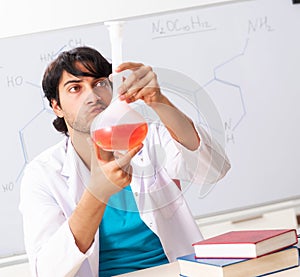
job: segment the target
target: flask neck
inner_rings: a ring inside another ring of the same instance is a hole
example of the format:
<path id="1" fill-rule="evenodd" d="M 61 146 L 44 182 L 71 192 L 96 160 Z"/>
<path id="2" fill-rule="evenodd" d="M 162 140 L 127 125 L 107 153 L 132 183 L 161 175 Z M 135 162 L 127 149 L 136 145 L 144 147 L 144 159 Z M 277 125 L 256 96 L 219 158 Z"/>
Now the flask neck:
<path id="1" fill-rule="evenodd" d="M 113 78 L 112 83 L 113 81 L 113 90 L 112 101 L 119 99 L 119 92 L 118 92 L 121 85 L 122 85 L 123 79 L 123 75 L 120 73 L 113 73 L 112 78 Z"/>

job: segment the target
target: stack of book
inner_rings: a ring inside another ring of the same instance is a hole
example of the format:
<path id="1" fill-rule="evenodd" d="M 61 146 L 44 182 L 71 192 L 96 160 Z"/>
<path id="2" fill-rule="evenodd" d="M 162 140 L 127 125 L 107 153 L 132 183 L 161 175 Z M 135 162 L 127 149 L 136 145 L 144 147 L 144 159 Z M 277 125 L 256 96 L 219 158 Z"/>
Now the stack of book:
<path id="1" fill-rule="evenodd" d="M 236 231 L 228 232 L 193 244 L 195 253 L 177 258 L 179 264 L 181 276 L 194 277 L 241 277 L 269 275 L 276 277 L 291 276 L 300 276 L 299 257 L 299 249 L 295 246 L 298 242 L 297 234 L 295 229 L 286 229 L 282 230 L 258 230 Z"/>

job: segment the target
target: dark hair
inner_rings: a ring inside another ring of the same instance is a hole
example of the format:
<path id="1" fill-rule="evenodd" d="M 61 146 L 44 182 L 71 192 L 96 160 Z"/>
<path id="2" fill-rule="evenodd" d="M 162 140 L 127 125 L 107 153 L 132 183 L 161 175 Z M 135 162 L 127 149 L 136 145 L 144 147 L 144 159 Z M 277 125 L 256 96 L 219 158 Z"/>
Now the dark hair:
<path id="1" fill-rule="evenodd" d="M 44 74 L 42 82 L 42 86 L 45 97 L 48 99 L 50 107 L 52 99 L 55 99 L 60 106 L 59 92 L 58 89 L 59 84 L 63 71 L 66 71 L 71 74 L 75 76 L 86 76 L 98 78 L 103 77 L 108 77 L 112 71 L 112 67 L 110 63 L 96 50 L 92 48 L 84 46 L 75 48 L 69 51 L 62 52 L 47 68 Z M 57 131 L 61 132 L 68 136 L 67 126 L 65 122 L 64 118 L 55 117 L 53 124 Z M 76 62 L 80 62 L 89 72 L 83 72 L 76 67 Z"/>

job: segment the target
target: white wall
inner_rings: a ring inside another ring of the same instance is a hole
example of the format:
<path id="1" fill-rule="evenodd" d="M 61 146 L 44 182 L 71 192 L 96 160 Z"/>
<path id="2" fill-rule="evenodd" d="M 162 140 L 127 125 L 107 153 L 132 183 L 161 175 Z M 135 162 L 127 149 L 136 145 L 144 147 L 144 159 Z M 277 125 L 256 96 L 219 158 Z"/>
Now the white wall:
<path id="1" fill-rule="evenodd" d="M 233 2 L 234 0 L 162 0 L 143 1 L 137 0 L 112 0 L 108 1 L 100 0 L 90 0 L 86 1 L 78 0 L 53 0 L 49 1 L 31 0 L 24 1 L 20 0 L 1 0 L 0 19 L 0 38 L 51 30 L 59 29 L 69 27 L 95 23 L 111 20 L 121 19 L 156 13 L 160 13 L 173 10 L 177 10 L 206 5 L 229 2 Z M 245 1 L 243 0 L 236 0 L 236 1 Z"/>

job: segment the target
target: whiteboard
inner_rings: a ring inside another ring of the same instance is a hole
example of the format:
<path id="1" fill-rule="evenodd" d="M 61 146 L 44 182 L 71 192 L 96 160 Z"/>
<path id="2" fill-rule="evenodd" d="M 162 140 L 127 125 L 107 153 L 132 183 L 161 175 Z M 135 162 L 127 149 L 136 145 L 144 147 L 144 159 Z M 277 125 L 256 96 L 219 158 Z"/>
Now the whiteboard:
<path id="1" fill-rule="evenodd" d="M 162 76 L 158 76 L 164 91 L 172 100 L 199 123 L 210 130 L 224 146 L 231 162 L 232 168 L 225 177 L 210 189 L 193 184 L 183 191 L 195 217 L 204 216 L 300 197 L 299 175 L 300 153 L 299 143 L 300 101 L 300 40 L 297 34 L 300 26 L 300 5 L 292 5 L 292 1 L 272 0 L 260 0 L 216 6 L 136 19 L 126 22 L 124 29 L 124 60 L 141 61 L 154 67 Z M 23 253 L 24 249 L 21 217 L 18 210 L 20 181 L 25 165 L 42 150 L 55 143 L 63 137 L 52 128 L 53 114 L 41 91 L 41 80 L 44 69 L 60 52 L 82 45 L 88 45 L 96 48 L 110 60 L 110 48 L 107 29 L 103 24 L 93 24 L 79 27 L 2 39 L 0 56 L 1 120 L 3 126 L 1 140 L 1 155 L 0 160 L 2 171 L 0 182 L 0 257 Z"/>

